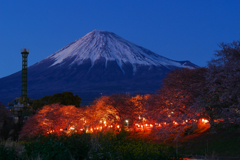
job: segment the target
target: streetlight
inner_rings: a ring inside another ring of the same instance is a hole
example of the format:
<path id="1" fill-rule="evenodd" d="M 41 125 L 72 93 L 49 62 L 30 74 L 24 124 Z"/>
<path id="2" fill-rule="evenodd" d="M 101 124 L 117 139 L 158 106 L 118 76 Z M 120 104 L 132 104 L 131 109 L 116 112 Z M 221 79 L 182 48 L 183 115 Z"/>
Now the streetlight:
<path id="1" fill-rule="evenodd" d="M 125 120 L 126 124 L 127 122 L 127 128 L 128 126 L 128 120 Z"/>

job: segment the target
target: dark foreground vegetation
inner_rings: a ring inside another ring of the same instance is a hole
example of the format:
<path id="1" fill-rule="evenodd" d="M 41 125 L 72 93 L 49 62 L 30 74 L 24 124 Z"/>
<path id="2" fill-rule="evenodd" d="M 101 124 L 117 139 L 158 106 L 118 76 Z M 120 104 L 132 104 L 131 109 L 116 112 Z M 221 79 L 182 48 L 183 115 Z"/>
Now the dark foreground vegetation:
<path id="1" fill-rule="evenodd" d="M 10 141 L 0 142 L 0 159 L 9 160 L 29 160 L 27 159 L 36 160 L 76 160 L 80 159 L 99 160 L 151 160 L 162 160 L 181 159 L 186 156 L 201 156 L 207 158 L 211 157 L 216 159 L 219 157 L 240 157 L 240 126 L 236 125 L 225 127 L 221 124 L 216 124 L 214 134 L 210 129 L 203 132 L 200 130 L 196 130 L 187 135 L 183 135 L 178 141 L 174 141 L 173 137 L 165 141 L 152 140 L 147 133 L 139 132 L 128 132 L 123 130 L 118 133 L 111 132 L 81 133 L 63 134 L 60 136 L 55 134 L 41 135 L 30 139 L 26 139 L 18 142 Z"/>
<path id="2" fill-rule="evenodd" d="M 180 139 L 178 143 L 179 151 L 182 155 L 190 155 L 194 156 L 196 155 L 200 155 L 204 157 L 240 157 L 240 126 L 238 125 L 233 125 L 226 127 L 224 127 L 221 123 L 215 126 L 215 131 L 214 133 L 208 130 L 208 131 L 201 133 L 193 133 Z"/>
<path id="3" fill-rule="evenodd" d="M 8 160 L 23 159 L 28 159 L 59 160 L 73 160 L 71 159 L 79 160 L 86 159 L 97 160 L 101 159 L 108 160 L 147 160 L 145 159 L 154 160 L 161 160 L 182 159 L 177 156 L 174 148 L 162 143 L 154 143 L 143 139 L 123 130 L 119 133 L 115 134 L 112 132 L 101 133 L 101 132 L 89 134 L 78 134 L 64 135 L 58 136 L 53 134 L 46 136 L 40 136 L 30 139 L 24 141 L 18 142 L 18 145 L 26 146 L 21 151 L 17 151 L 17 146 L 5 147 L 4 145 L 0 145 L 0 159 Z"/>

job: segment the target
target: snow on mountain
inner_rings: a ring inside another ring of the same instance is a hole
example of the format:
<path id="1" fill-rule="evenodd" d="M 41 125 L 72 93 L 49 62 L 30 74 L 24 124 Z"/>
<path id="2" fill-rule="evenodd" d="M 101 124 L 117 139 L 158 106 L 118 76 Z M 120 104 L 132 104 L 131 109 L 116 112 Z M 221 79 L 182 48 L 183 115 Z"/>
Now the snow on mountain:
<path id="1" fill-rule="evenodd" d="M 91 65 L 94 66 L 95 61 L 101 58 L 105 58 L 105 68 L 107 68 L 109 61 L 116 61 L 118 65 L 124 73 L 124 71 L 122 67 L 123 63 L 130 63 L 133 68 L 133 74 L 136 70 L 136 65 L 147 65 L 160 66 L 164 66 L 168 68 L 171 66 L 180 67 L 185 67 L 194 68 L 194 67 L 186 65 L 180 62 L 171 60 L 152 52 L 151 51 L 140 46 L 138 46 L 130 42 L 111 32 L 104 31 L 94 30 L 83 37 L 69 44 L 63 48 L 56 52 L 51 55 L 43 60 L 55 60 L 50 67 L 54 66 L 58 64 L 63 63 L 66 59 L 74 58 L 70 65 L 70 66 L 74 64 L 81 65 L 84 60 L 91 59 Z"/>

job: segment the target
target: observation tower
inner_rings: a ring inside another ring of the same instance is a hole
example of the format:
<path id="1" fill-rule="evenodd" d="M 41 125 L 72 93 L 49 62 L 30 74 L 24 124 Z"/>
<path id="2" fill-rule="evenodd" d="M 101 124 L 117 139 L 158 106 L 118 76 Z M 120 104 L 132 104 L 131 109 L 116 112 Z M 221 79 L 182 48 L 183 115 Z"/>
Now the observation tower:
<path id="1" fill-rule="evenodd" d="M 29 48 L 28 51 L 25 47 L 24 49 L 21 49 L 22 59 L 22 74 L 21 89 L 21 98 L 24 104 L 27 104 L 27 59 L 29 52 Z"/>

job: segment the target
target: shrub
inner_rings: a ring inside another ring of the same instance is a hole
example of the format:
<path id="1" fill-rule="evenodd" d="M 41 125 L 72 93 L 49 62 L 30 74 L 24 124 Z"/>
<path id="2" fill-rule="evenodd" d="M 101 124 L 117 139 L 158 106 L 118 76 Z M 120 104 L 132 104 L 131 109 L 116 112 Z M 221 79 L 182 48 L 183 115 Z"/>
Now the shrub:
<path id="1" fill-rule="evenodd" d="M 88 134 L 73 134 L 70 136 L 64 135 L 60 136 L 52 135 L 45 136 L 41 136 L 38 138 L 25 142 L 25 150 L 23 154 L 23 158 L 27 159 L 34 159 L 38 157 L 39 156 L 44 160 L 60 160 L 73 159 L 78 159 L 80 160 L 86 158 L 89 151 L 91 147 L 90 142 L 90 135 Z"/>
<path id="2" fill-rule="evenodd" d="M 18 155 L 14 148 L 12 147 L 5 147 L 4 145 L 0 145 L 0 159 L 3 160 L 15 160 L 19 159 Z"/>
<path id="3" fill-rule="evenodd" d="M 175 153 L 174 149 L 165 145 L 152 143 L 151 142 L 147 142 L 140 138 L 130 135 L 128 132 L 124 131 L 119 132 L 121 133 L 115 134 L 109 132 L 104 134 L 105 133 L 101 133 L 93 134 L 92 137 L 92 145 L 93 147 L 91 153 L 91 159 L 95 160 L 100 159 L 109 159 L 113 160 L 117 159 L 128 160 L 154 160 L 165 159 L 163 160 L 171 159 L 174 157 L 175 160 L 180 159 L 175 154 Z"/>

